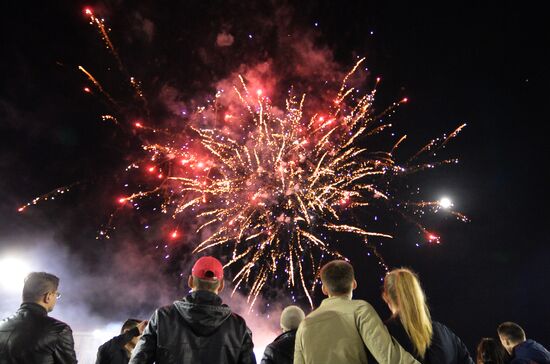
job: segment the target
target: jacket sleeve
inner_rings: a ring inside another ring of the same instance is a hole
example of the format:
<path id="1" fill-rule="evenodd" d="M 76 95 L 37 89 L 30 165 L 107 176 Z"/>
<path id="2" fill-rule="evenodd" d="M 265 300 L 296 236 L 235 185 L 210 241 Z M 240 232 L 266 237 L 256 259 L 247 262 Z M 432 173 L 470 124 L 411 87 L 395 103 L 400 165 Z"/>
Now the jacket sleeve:
<path id="1" fill-rule="evenodd" d="M 457 335 L 453 333 L 454 339 L 455 339 L 457 354 L 457 363 L 460 364 L 475 364 L 475 363 L 471 357 L 469 352 L 466 346 L 465 345 Z"/>
<path id="2" fill-rule="evenodd" d="M 275 364 L 274 358 L 274 354 L 273 349 L 271 345 L 267 345 L 265 349 L 260 364 Z"/>
<path id="3" fill-rule="evenodd" d="M 58 338 L 53 354 L 54 363 L 59 364 L 76 364 L 77 362 L 76 355 L 74 349 L 74 342 L 71 328 L 69 326 L 65 326 L 63 330 L 58 334 Z"/>
<path id="4" fill-rule="evenodd" d="M 252 339 L 252 332 L 247 326 L 246 329 L 240 354 L 238 364 L 256 364 L 256 360 L 255 355 L 253 351 L 253 347 L 254 347 Z"/>
<path id="5" fill-rule="evenodd" d="M 133 351 L 130 359 L 129 364 L 151 364 L 155 362 L 157 354 L 157 342 L 158 320 L 158 310 L 156 310 L 150 319 L 146 327 L 145 328 L 141 337 Z"/>
<path id="6" fill-rule="evenodd" d="M 392 338 L 387 329 L 372 306 L 365 301 L 356 312 L 356 325 L 364 343 L 377 362 L 381 363 L 396 364 L 420 364 L 414 359 L 412 355 L 407 352 Z"/>
<path id="7" fill-rule="evenodd" d="M 129 330 L 122 334 L 113 338 L 113 342 L 122 347 L 129 343 L 133 338 L 140 335 L 139 330 L 137 327 L 135 327 L 130 330 Z"/>
<path id="8" fill-rule="evenodd" d="M 304 364 L 305 362 L 303 355 L 302 334 L 302 325 L 300 325 L 297 331 L 295 340 L 294 357 L 293 363 L 296 364 Z"/>

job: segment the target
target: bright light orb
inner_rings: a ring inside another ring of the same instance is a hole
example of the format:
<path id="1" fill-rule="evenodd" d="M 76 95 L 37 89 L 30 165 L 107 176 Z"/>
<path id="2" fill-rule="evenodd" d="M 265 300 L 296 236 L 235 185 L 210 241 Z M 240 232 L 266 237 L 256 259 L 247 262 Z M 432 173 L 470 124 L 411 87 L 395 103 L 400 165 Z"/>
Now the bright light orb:
<path id="1" fill-rule="evenodd" d="M 444 209 L 447 209 L 453 206 L 452 200 L 450 198 L 446 197 L 442 197 L 438 202 L 440 207 Z"/>
<path id="2" fill-rule="evenodd" d="M 9 292 L 21 292 L 23 288 L 25 277 L 32 271 L 27 263 L 16 257 L 7 256 L 0 258 L 0 289 Z"/>

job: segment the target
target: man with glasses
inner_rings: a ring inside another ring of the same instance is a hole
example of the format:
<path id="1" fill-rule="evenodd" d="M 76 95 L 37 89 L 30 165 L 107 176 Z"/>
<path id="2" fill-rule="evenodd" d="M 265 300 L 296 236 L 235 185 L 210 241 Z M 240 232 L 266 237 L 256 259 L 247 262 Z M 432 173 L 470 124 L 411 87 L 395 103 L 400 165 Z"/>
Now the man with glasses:
<path id="1" fill-rule="evenodd" d="M 22 297 L 23 302 L 17 312 L 12 316 L 0 322 L 0 364 L 38 363 L 73 364 L 77 363 L 74 347 L 74 343 L 71 328 L 66 324 L 47 315 L 52 311 L 61 295 L 58 290 L 59 278 L 54 275 L 43 272 L 33 272 L 28 275 L 25 280 Z"/>

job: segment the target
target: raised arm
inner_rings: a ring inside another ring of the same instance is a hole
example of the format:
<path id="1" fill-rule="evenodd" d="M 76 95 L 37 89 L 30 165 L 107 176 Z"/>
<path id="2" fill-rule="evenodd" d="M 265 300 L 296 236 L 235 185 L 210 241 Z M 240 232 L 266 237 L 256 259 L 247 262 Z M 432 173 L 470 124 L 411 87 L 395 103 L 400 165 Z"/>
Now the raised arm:
<path id="1" fill-rule="evenodd" d="M 129 364 L 150 364 L 154 363 L 156 359 L 157 349 L 158 309 L 152 316 L 144 330 L 142 335 L 136 346 L 133 351 L 130 359 Z"/>
<path id="2" fill-rule="evenodd" d="M 392 338 L 387 329 L 372 306 L 365 301 L 356 312 L 356 325 L 364 343 L 377 362 L 381 363 L 396 364 L 420 364 L 412 355 L 407 352 Z"/>

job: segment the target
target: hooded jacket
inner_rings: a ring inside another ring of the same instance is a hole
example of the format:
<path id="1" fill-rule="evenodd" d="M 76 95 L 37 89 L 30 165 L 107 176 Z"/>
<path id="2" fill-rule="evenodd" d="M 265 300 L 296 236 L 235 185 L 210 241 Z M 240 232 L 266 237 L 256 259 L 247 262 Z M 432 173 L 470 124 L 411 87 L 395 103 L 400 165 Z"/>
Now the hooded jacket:
<path id="1" fill-rule="evenodd" d="M 221 298 L 214 293 L 207 291 L 194 291 L 182 300 L 174 302 L 171 306 L 166 306 L 155 311 L 132 354 L 129 364 L 150 364 L 154 362 L 158 364 L 198 364 L 202 363 L 207 364 L 215 363 L 224 364 L 243 364 L 256 363 L 253 351 L 252 335 L 243 318 L 232 312 L 228 306 L 223 304 Z"/>
<path id="2" fill-rule="evenodd" d="M 266 347 L 260 364 L 292 364 L 294 355 L 294 349 L 296 334 L 297 330 L 291 330 L 285 332 L 277 337 L 275 340 Z"/>
<path id="3" fill-rule="evenodd" d="M 534 363 L 539 364 L 550 364 L 550 352 L 543 346 L 537 342 L 533 340 L 527 340 L 513 348 L 513 358 L 510 364 L 530 364 Z"/>
<path id="4" fill-rule="evenodd" d="M 47 315 L 46 309 L 36 303 L 24 302 L 14 315 L 0 322 L 0 364 L 73 364 L 77 363 L 74 347 L 74 343 L 71 328 L 66 324 Z"/>

